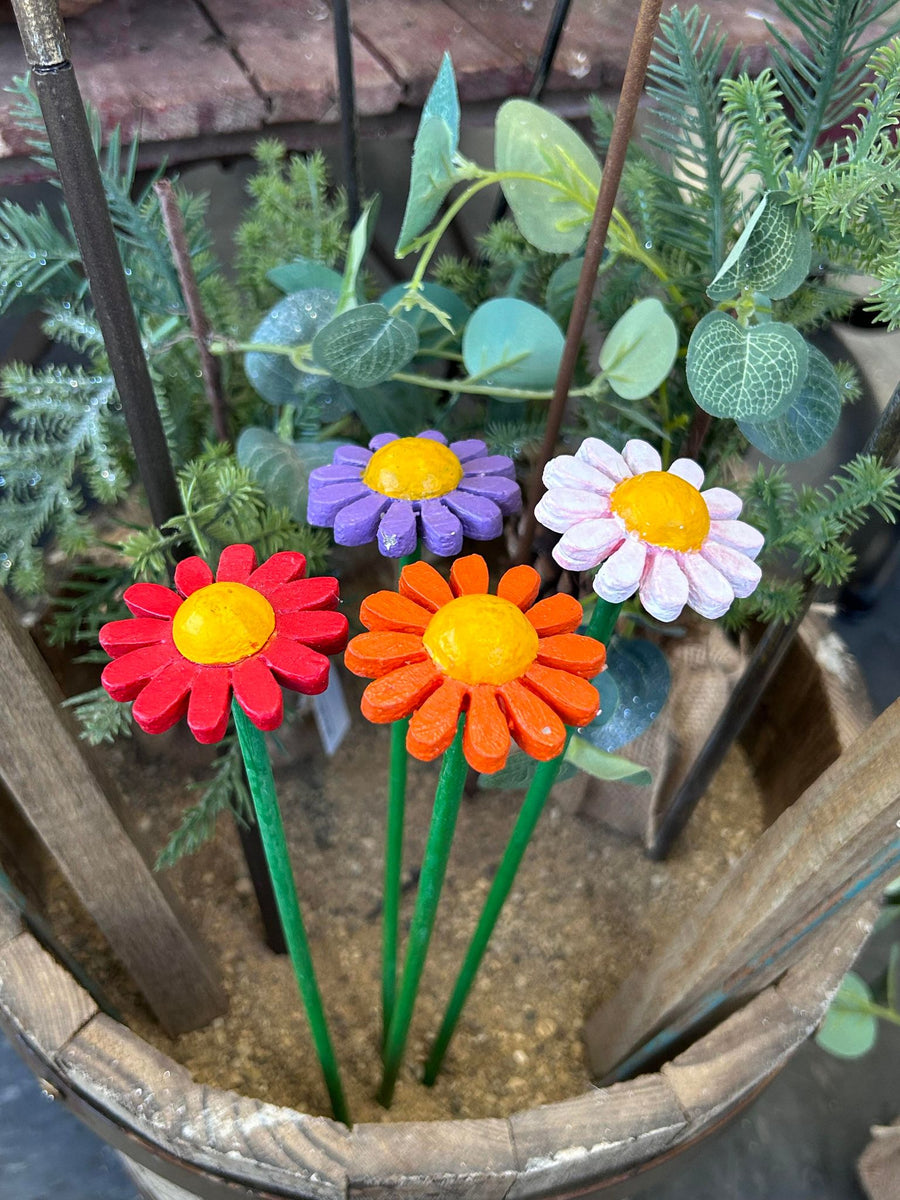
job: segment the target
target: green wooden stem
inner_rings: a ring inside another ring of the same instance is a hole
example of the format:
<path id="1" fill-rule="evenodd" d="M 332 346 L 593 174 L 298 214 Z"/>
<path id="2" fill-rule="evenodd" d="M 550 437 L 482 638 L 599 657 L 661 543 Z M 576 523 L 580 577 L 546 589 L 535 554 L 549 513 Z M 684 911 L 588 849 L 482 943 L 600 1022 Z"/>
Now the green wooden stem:
<path id="1" fill-rule="evenodd" d="M 315 1048 L 330 1097 L 335 1118 L 347 1125 L 351 1124 L 325 1016 L 300 909 L 277 799 L 270 760 L 263 733 L 254 725 L 235 701 L 232 709 L 249 785 L 289 953 L 309 1023 Z"/>
<path id="2" fill-rule="evenodd" d="M 434 1084 L 497 921 L 508 896 L 530 840 L 565 757 L 572 732 L 569 728 L 562 753 L 554 759 L 539 764 L 527 792 L 509 840 L 494 878 L 458 976 L 440 1028 L 425 1064 L 424 1083 L 429 1086 Z M 607 644 L 622 606 L 609 603 L 598 598 L 586 633 Z"/>
<path id="3" fill-rule="evenodd" d="M 405 1049 L 417 993 L 426 958 L 448 860 L 465 779 L 467 766 L 463 751 L 463 736 L 465 717 L 461 717 L 455 739 L 444 755 L 435 797 L 434 806 L 401 982 L 384 1049 L 384 1073 L 378 1100 L 385 1108 L 390 1105 Z"/>

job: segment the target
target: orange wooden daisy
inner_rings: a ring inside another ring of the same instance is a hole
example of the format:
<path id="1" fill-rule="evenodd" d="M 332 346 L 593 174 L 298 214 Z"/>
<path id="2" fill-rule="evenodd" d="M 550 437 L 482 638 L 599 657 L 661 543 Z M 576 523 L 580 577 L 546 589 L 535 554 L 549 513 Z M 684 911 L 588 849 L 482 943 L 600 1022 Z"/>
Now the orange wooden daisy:
<path id="1" fill-rule="evenodd" d="M 598 640 L 576 633 L 582 618 L 582 607 L 572 596 L 557 594 L 535 603 L 541 578 L 531 566 L 513 567 L 502 576 L 495 594 L 490 594 L 487 564 L 479 554 L 454 561 L 448 582 L 424 561 L 405 566 L 401 573 L 398 592 L 382 591 L 370 595 L 361 605 L 360 618 L 368 631 L 352 639 L 344 656 L 347 667 L 355 674 L 375 680 L 365 690 L 361 706 L 364 717 L 375 723 L 389 723 L 411 715 L 406 747 L 416 759 L 433 761 L 452 743 L 462 711 L 467 713 L 464 741 L 465 759 L 477 772 L 493 773 L 505 766 L 512 739 L 530 756 L 546 762 L 563 752 L 567 725 L 585 726 L 598 714 L 599 694 L 589 681 L 605 666 L 605 648 Z"/>

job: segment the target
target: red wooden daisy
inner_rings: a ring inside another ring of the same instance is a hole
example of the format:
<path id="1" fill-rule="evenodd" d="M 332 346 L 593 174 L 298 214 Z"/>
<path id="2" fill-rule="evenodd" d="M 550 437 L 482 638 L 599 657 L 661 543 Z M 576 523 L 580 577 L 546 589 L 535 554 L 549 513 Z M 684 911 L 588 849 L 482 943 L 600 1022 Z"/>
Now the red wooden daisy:
<path id="1" fill-rule="evenodd" d="M 495 595 L 489 594 L 488 566 L 479 554 L 455 560 L 449 583 L 432 567 L 422 561 L 403 567 L 398 592 L 382 591 L 369 596 L 362 604 L 359 618 L 369 631 L 350 640 L 344 663 L 355 674 L 375 679 L 362 696 L 362 714 L 373 723 L 388 723 L 412 714 L 406 742 L 409 753 L 425 762 L 441 755 L 453 740 L 461 711 L 467 712 L 464 740 L 465 759 L 477 771 L 490 774 L 504 767 L 512 739 L 533 758 L 546 761 L 560 755 L 565 743 L 565 725 L 586 726 L 599 712 L 599 694 L 589 681 L 605 664 L 605 648 L 597 639 L 576 633 L 582 618 L 581 605 L 572 597 L 560 593 L 535 603 L 541 579 L 533 568 L 519 565 L 502 576 Z"/>
<path id="2" fill-rule="evenodd" d="M 327 686 L 330 663 L 326 655 L 341 652 L 347 641 L 348 619 L 338 611 L 338 580 L 330 577 L 305 578 L 306 559 L 300 552 L 278 552 L 257 568 L 253 547 L 239 543 L 223 549 L 215 575 L 204 560 L 194 556 L 179 563 L 175 572 L 176 591 L 154 583 L 135 583 L 124 592 L 124 601 L 134 617 L 105 624 L 98 639 L 113 660 L 105 668 L 100 681 L 115 701 L 134 701 L 133 718 L 146 733 L 162 733 L 184 716 L 197 741 L 210 744 L 221 740 L 227 728 L 231 694 L 256 727 L 271 731 L 281 724 L 283 713 L 282 685 L 306 695 L 322 693 Z"/>

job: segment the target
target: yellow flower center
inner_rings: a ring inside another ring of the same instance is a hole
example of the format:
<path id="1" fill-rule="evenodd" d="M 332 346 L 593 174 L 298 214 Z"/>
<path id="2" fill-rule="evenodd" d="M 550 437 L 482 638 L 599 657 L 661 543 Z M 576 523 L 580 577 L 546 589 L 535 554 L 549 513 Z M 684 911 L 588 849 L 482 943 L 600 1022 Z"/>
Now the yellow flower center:
<path id="1" fill-rule="evenodd" d="M 275 628 L 275 615 L 272 607 L 265 597 L 251 587 L 235 582 L 218 582 L 199 589 L 186 598 L 174 616 L 172 630 L 175 646 L 186 659 L 199 664 L 225 664 L 238 662 L 255 654 L 267 643 Z"/>
<path id="2" fill-rule="evenodd" d="M 373 490 L 389 497 L 413 501 L 435 498 L 453 490 L 463 478 L 463 468 L 457 456 L 446 446 L 429 438 L 409 437 L 389 442 L 374 453 L 363 474 L 362 481 Z"/>
<path id="3" fill-rule="evenodd" d="M 486 683 L 500 686 L 522 675 L 533 662 L 538 652 L 539 640 L 536 630 L 518 608 L 508 600 L 492 595 L 477 594 L 459 597 L 442 607 L 431 619 L 423 636 L 424 645 L 437 668 L 445 675 L 470 685 Z"/>
<path id="4" fill-rule="evenodd" d="M 661 471 L 650 471 L 624 480 L 613 489 L 610 500 L 612 511 L 621 518 L 630 533 L 635 533 L 644 542 L 682 552 L 694 551 L 700 548 L 710 529 L 710 518 L 707 506 L 698 489 L 677 475 Z"/>

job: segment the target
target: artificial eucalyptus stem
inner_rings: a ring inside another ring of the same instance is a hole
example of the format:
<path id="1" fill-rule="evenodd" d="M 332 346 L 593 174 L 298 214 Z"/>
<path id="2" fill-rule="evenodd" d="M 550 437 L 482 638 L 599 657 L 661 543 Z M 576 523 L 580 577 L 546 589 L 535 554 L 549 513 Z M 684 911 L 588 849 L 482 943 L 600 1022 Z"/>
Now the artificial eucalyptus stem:
<path id="1" fill-rule="evenodd" d="M 529 787 L 497 870 L 459 973 L 440 1028 L 426 1060 L 424 1082 L 429 1086 L 434 1084 L 496 924 L 514 882 L 517 872 L 565 757 L 573 731 L 569 728 L 563 750 L 556 758 L 539 764 Z M 607 645 L 623 604 L 613 604 L 598 598 L 586 633 Z"/>
<path id="2" fill-rule="evenodd" d="M 538 458 L 533 468 L 517 557 L 519 564 L 529 561 L 536 529 L 535 508 L 542 493 L 542 473 L 553 454 L 561 426 L 607 236 L 639 101 L 643 87 L 663 0 L 642 0 L 635 29 L 591 226 L 586 243 L 584 259 L 575 295 L 559 369 L 547 416 L 545 434 Z"/>
<path id="3" fill-rule="evenodd" d="M 391 730 L 388 803 L 383 893 L 382 982 L 382 1042 L 386 1043 L 396 996 L 397 953 L 399 939 L 399 918 L 407 777 L 407 761 L 406 738 L 409 722 L 407 718 L 392 723 Z M 412 554 L 399 558 L 398 572 L 419 558 L 418 545 Z"/>
<path id="4" fill-rule="evenodd" d="M 335 1118 L 349 1126 L 350 1120 L 301 913 L 277 798 L 270 760 L 263 733 L 251 722 L 235 700 L 232 710 L 258 825 L 260 830 L 289 953 L 309 1023 L 315 1048 L 329 1094 Z"/>
<path id="5" fill-rule="evenodd" d="M 385 1108 L 390 1106 L 408 1037 L 415 1002 L 428 950 L 448 861 L 466 774 L 466 761 L 463 751 L 465 716 L 459 719 L 457 732 L 453 742 L 444 755 L 436 792 L 432 817 L 400 986 L 384 1048 L 384 1072 L 378 1100 Z"/>

